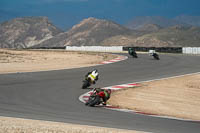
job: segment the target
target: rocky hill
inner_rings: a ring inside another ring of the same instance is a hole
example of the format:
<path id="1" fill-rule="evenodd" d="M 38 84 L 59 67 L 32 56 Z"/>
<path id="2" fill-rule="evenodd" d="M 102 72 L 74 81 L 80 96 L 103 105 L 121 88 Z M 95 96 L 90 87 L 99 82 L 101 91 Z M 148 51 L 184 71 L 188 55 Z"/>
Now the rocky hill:
<path id="1" fill-rule="evenodd" d="M 101 45 L 102 42 L 107 39 L 118 35 L 127 35 L 138 36 L 139 34 L 127 28 L 115 23 L 111 21 L 98 19 L 94 18 L 87 18 L 89 19 L 85 19 L 78 24 L 72 27 L 68 32 L 62 33 L 46 41 L 37 46 L 63 46 L 70 45 L 81 46 L 88 45 L 86 46 L 93 45 Z"/>
<path id="2" fill-rule="evenodd" d="M 139 29 L 144 26 L 150 24 L 159 25 L 160 27 L 164 27 L 164 28 L 176 25 L 189 25 L 185 23 L 177 20 L 175 19 L 171 19 L 159 16 L 144 16 L 142 17 L 137 17 L 134 19 L 130 21 L 126 24 L 126 28 L 127 27 L 131 29 L 135 29 L 135 30 Z"/>
<path id="3" fill-rule="evenodd" d="M 51 38 L 56 35 L 62 32 L 61 30 L 57 28 L 49 21 L 47 17 L 26 17 L 22 18 L 17 18 L 0 24 L 0 47 L 3 48 L 25 48 L 33 46 L 38 44 L 46 40 Z"/>
<path id="4" fill-rule="evenodd" d="M 16 48 L 39 47 L 61 47 L 69 45 L 78 46 L 90 45 L 115 46 L 132 46 L 159 47 L 163 47 L 188 46 L 200 46 L 200 27 L 191 26 L 185 25 L 180 24 L 167 27 L 162 27 L 156 24 L 145 24 L 139 27 L 135 30 L 129 29 L 116 23 L 111 21 L 92 18 L 85 19 L 78 24 L 74 26 L 68 31 L 62 32 L 50 23 L 46 17 L 30 17 L 26 18 L 20 18 L 0 24 L 0 47 L 7 48 Z"/>
<path id="5" fill-rule="evenodd" d="M 150 40 L 154 39 L 158 40 L 162 42 L 167 46 L 187 46 L 200 47 L 200 27 L 191 26 L 187 27 L 179 25 L 175 25 L 177 26 L 174 26 L 159 30 L 159 32 L 157 32 L 149 34 L 143 36 L 143 38 L 147 39 L 147 40 L 146 43 L 150 43 L 147 41 Z M 146 38 L 150 38 L 148 39 Z"/>
<path id="6" fill-rule="evenodd" d="M 188 24 L 192 26 L 196 26 L 200 27 L 200 16 L 195 16 L 181 15 L 182 16 L 178 16 L 174 18 L 174 20 L 184 23 Z"/>
<path id="7" fill-rule="evenodd" d="M 137 28 L 137 31 L 141 31 L 150 33 L 151 32 L 156 32 L 160 30 L 161 28 L 162 30 L 162 27 L 156 24 L 144 24 L 144 25 Z"/>
<path id="8" fill-rule="evenodd" d="M 148 34 L 145 35 L 137 38 L 134 44 L 141 45 L 148 46 L 146 45 L 153 46 L 164 46 L 171 47 L 180 46 L 184 46 L 189 47 L 187 46 L 194 47 L 200 47 L 200 27 L 196 27 L 192 26 L 188 27 L 178 25 L 174 26 L 162 29 L 157 32 L 152 33 Z"/>
<path id="9" fill-rule="evenodd" d="M 186 26 L 177 25 L 175 26 L 174 26 L 166 28 L 162 28 L 154 32 L 147 33 L 138 37 L 127 36 L 121 35 L 112 37 L 107 39 L 103 41 L 102 45 L 114 45 L 119 44 L 117 45 L 134 46 L 155 47 L 170 47 L 183 46 L 187 46 L 200 47 L 200 27 L 190 26 L 184 27 Z"/>
<path id="10" fill-rule="evenodd" d="M 129 46 L 162 47 L 166 47 L 171 46 L 169 47 L 182 46 L 199 46 L 200 38 L 200 28 L 183 25 L 182 24 L 163 28 L 161 26 L 154 24 L 145 24 L 135 30 L 131 30 L 124 27 L 111 21 L 103 20 L 93 18 L 89 18 L 82 21 L 67 32 L 62 33 L 50 39 L 45 41 L 39 45 L 36 46 L 41 47 L 47 47 L 64 46 L 69 45 L 78 46 L 91 45 L 114 46 Z"/>

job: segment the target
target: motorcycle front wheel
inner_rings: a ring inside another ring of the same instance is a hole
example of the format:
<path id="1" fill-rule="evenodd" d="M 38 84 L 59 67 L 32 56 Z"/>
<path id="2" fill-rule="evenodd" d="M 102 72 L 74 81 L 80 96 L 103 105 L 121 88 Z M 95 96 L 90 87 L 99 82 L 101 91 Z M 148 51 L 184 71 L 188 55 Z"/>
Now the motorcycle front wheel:
<path id="1" fill-rule="evenodd" d="M 99 104 L 100 102 L 100 96 L 98 95 L 94 97 L 93 97 L 90 99 L 89 100 L 87 104 L 89 106 L 94 107 L 94 106 Z"/>

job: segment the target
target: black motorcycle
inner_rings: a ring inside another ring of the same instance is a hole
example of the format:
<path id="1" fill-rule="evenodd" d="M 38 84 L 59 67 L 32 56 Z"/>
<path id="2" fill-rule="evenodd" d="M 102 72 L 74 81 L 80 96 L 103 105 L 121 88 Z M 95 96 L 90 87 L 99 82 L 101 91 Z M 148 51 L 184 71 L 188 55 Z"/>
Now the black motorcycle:
<path id="1" fill-rule="evenodd" d="M 92 80 L 88 77 L 86 77 L 84 81 L 83 79 L 83 82 L 82 89 L 86 89 L 87 88 L 93 84 Z"/>
<path id="2" fill-rule="evenodd" d="M 151 55 L 155 58 L 153 59 L 160 60 L 159 55 L 157 53 L 153 53 L 153 55 Z"/>
<path id="3" fill-rule="evenodd" d="M 132 49 L 128 51 L 129 55 L 130 55 L 134 58 L 138 58 L 137 53 L 136 54 L 135 50 L 132 50 Z"/>

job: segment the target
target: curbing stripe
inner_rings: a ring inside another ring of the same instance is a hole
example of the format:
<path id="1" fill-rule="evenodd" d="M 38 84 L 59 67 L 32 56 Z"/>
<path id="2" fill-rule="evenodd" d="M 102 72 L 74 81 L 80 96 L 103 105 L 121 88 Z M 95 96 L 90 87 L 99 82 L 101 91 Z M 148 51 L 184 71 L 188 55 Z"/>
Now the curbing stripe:
<path id="1" fill-rule="evenodd" d="M 146 115 L 154 117 L 163 118 L 178 120 L 193 122 L 200 122 L 199 120 L 195 120 L 180 118 L 168 116 L 163 116 L 158 114 L 148 113 L 143 112 L 134 110 L 124 109 L 110 105 L 106 105 L 108 106 L 104 107 L 105 109 L 109 109 L 117 111 L 127 112 L 131 113 L 135 113 L 143 115 Z M 123 86 L 136 87 L 140 86 L 140 83 L 143 83 L 148 82 L 161 80 L 165 79 L 169 79 L 178 77 L 182 77 L 187 75 L 200 74 L 200 72 L 197 72 L 195 73 L 186 74 L 182 75 L 176 76 L 165 78 L 156 79 L 152 80 L 144 81 L 134 83 L 130 83 L 118 85 L 111 86 L 102 88 L 103 89 L 111 89 L 113 91 L 118 90 L 123 88 L 119 88 Z M 79 99 L 79 100 L 84 103 L 88 100 L 84 99 L 83 101 L 83 97 L 87 95 L 87 97 L 89 93 L 91 93 L 91 91 L 87 93 L 86 93 L 80 96 Z"/>
<path id="2" fill-rule="evenodd" d="M 123 88 L 127 88 L 127 86 L 121 86 L 123 85 L 119 86 L 114 86 L 111 88 L 117 88 L 122 89 Z"/>
<path id="3" fill-rule="evenodd" d="M 128 59 L 128 57 L 127 56 L 123 56 L 121 55 L 117 57 L 117 58 L 109 60 L 110 61 L 104 61 L 99 64 L 108 64 L 117 62 Z"/>

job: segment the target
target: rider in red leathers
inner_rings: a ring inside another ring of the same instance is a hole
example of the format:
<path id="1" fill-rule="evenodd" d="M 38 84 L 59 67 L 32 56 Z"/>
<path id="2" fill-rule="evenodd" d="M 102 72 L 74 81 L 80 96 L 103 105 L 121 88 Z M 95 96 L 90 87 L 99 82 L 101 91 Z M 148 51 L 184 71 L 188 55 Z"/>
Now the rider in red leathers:
<path id="1" fill-rule="evenodd" d="M 108 99 L 109 100 L 111 93 L 111 89 L 103 89 L 97 88 L 96 90 L 101 98 L 102 98 L 103 102 L 103 106 L 104 105 L 108 104 L 106 103 Z"/>

